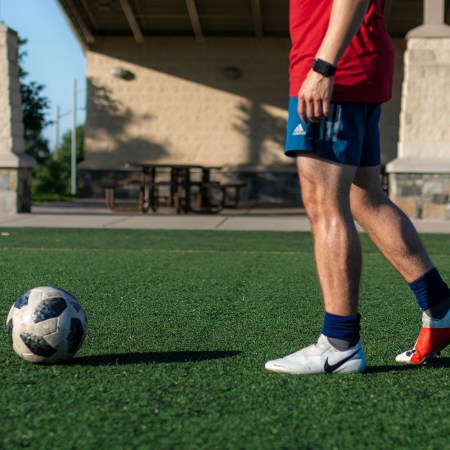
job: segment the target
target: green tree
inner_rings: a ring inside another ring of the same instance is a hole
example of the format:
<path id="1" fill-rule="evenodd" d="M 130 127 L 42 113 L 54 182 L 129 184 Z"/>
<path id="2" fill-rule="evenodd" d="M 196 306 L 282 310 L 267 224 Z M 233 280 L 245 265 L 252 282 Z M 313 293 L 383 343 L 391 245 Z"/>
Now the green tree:
<path id="1" fill-rule="evenodd" d="M 61 146 L 57 149 L 53 155 L 48 157 L 44 162 L 36 166 L 34 172 L 35 176 L 33 182 L 33 193 L 40 196 L 47 195 L 60 196 L 64 197 L 70 195 L 71 185 L 71 150 L 72 132 L 68 131 L 63 135 Z M 78 126 L 76 130 L 77 145 L 76 149 L 77 163 L 83 160 L 84 156 L 83 144 L 84 132 L 84 126 Z"/>
<path id="2" fill-rule="evenodd" d="M 72 138 L 72 131 L 70 130 L 63 134 L 62 138 L 62 142 L 59 148 L 56 150 L 55 159 L 70 167 L 71 158 Z M 76 128 L 76 153 L 77 163 L 81 162 L 84 158 L 84 148 L 83 144 L 84 140 L 84 126 L 81 125 Z"/>
<path id="3" fill-rule="evenodd" d="M 48 140 L 42 136 L 43 130 L 52 122 L 46 119 L 46 116 L 50 106 L 49 101 L 43 94 L 45 86 L 34 81 L 28 82 L 26 80 L 28 74 L 23 68 L 23 62 L 28 53 L 24 50 L 27 40 L 19 37 L 18 41 L 19 47 L 19 76 L 20 88 L 22 99 L 22 107 L 24 130 L 25 152 L 36 159 L 38 163 L 43 162 L 49 155 Z"/>

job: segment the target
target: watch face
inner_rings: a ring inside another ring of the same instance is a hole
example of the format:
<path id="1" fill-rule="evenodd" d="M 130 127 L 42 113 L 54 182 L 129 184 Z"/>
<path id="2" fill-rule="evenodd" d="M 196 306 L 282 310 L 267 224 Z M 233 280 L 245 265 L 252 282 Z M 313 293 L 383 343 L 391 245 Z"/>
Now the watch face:
<path id="1" fill-rule="evenodd" d="M 323 61 L 319 60 L 316 60 L 314 69 L 318 72 L 324 75 L 325 75 L 327 71 L 326 69 L 327 69 L 326 65 L 323 64 Z"/>
<path id="2" fill-rule="evenodd" d="M 322 60 L 318 59 L 316 59 L 313 64 L 313 70 L 327 77 L 330 76 L 334 75 L 334 74 L 336 70 L 335 66 Z"/>

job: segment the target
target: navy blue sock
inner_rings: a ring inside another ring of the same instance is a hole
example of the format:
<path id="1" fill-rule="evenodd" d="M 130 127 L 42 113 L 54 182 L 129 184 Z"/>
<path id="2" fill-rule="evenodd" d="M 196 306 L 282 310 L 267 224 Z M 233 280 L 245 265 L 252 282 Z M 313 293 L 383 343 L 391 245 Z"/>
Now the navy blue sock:
<path id="1" fill-rule="evenodd" d="M 450 290 L 446 283 L 442 279 L 437 269 L 433 268 L 423 276 L 409 284 L 409 286 L 415 295 L 420 308 L 423 311 L 428 310 L 449 299 L 450 297 Z"/>
<path id="2" fill-rule="evenodd" d="M 361 315 L 359 314 L 352 316 L 340 316 L 325 312 L 324 317 L 324 322 L 322 330 L 322 334 L 328 337 L 331 344 L 339 350 L 345 350 L 356 345 L 360 339 L 360 325 Z"/>

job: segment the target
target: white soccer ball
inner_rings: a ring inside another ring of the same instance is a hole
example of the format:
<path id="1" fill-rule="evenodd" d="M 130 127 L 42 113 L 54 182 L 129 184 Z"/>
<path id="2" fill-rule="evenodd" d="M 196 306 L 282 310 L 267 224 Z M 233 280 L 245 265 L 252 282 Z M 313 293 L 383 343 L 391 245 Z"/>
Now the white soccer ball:
<path id="1" fill-rule="evenodd" d="M 67 292 L 58 288 L 47 286 L 32 288 L 16 300 L 9 312 L 7 319 L 8 334 L 9 340 L 15 352 L 26 361 L 36 363 L 54 363 L 72 358 L 82 345 L 87 329 L 87 319 L 85 311 L 77 299 Z"/>

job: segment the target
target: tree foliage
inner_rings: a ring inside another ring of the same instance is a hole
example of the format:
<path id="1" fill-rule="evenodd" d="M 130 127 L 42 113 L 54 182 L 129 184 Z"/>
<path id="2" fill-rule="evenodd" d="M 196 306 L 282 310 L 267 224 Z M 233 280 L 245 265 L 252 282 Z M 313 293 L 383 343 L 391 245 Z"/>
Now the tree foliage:
<path id="1" fill-rule="evenodd" d="M 39 164 L 49 156 L 48 140 L 42 136 L 44 129 L 52 122 L 45 118 L 50 107 L 48 98 L 43 95 L 45 86 L 34 81 L 28 82 L 26 80 L 28 74 L 23 68 L 23 61 L 27 54 L 24 48 L 28 40 L 19 38 L 18 42 L 19 46 L 19 78 L 22 101 L 22 107 L 24 131 L 25 148 L 25 152 L 36 159 Z"/>
<path id="2" fill-rule="evenodd" d="M 71 182 L 71 150 L 72 132 L 68 131 L 62 137 L 62 142 L 60 147 L 50 156 L 42 164 L 38 164 L 35 169 L 35 176 L 33 182 L 33 193 L 40 195 L 51 194 L 57 196 L 67 196 L 70 194 Z M 84 126 L 79 126 L 76 130 L 76 139 L 77 143 L 76 150 L 76 157 L 77 163 L 82 161 L 84 157 L 83 145 L 84 131 Z"/>

